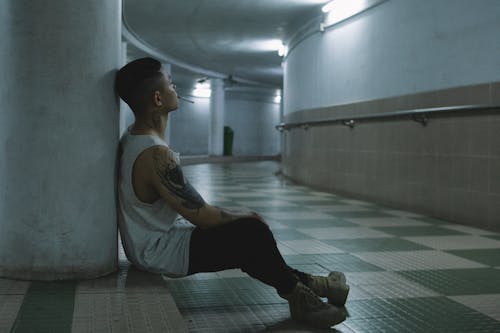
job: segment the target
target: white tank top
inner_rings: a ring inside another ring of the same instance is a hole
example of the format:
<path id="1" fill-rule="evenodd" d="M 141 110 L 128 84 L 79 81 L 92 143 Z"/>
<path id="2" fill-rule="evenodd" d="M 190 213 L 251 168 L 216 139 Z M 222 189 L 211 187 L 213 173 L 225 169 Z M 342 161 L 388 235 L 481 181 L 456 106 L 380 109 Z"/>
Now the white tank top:
<path id="1" fill-rule="evenodd" d="M 189 250 L 191 234 L 195 226 L 178 214 L 162 197 L 152 204 L 145 203 L 139 200 L 135 194 L 132 184 L 132 174 L 134 162 L 141 152 L 150 147 L 158 145 L 166 146 L 173 154 L 180 165 L 179 153 L 173 152 L 163 140 L 156 136 L 150 135 L 131 135 L 128 130 L 120 140 L 121 150 L 119 180 L 119 223 L 120 235 L 126 256 L 132 263 L 140 269 L 165 275 L 172 278 L 186 276 L 189 268 Z"/>

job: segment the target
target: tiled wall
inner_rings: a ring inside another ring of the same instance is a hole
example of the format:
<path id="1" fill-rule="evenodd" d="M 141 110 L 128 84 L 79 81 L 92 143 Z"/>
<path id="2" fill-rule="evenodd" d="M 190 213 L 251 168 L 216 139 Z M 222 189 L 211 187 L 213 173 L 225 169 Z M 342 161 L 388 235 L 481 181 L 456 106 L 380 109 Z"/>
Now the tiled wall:
<path id="1" fill-rule="evenodd" d="M 432 114 L 426 127 L 410 119 L 364 121 L 352 128 L 339 124 L 310 127 L 306 130 L 297 127 L 284 132 L 283 173 L 301 183 L 386 205 L 418 212 L 468 225 L 500 230 L 500 107 L 492 111 L 463 112 L 437 116 Z M 324 119 L 328 118 L 420 108 L 475 104 L 490 105 L 500 105 L 500 82 L 430 92 L 318 109 L 299 111 L 286 116 L 285 123 Z"/>

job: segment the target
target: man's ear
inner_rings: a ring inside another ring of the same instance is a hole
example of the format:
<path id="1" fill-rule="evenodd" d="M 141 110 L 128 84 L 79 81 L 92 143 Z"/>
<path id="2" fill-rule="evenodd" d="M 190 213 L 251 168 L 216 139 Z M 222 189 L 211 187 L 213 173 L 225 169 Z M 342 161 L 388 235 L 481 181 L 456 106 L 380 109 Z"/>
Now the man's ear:
<path id="1" fill-rule="evenodd" d="M 162 106 L 163 102 L 162 101 L 162 97 L 160 91 L 155 91 L 154 94 L 154 102 L 156 106 Z"/>

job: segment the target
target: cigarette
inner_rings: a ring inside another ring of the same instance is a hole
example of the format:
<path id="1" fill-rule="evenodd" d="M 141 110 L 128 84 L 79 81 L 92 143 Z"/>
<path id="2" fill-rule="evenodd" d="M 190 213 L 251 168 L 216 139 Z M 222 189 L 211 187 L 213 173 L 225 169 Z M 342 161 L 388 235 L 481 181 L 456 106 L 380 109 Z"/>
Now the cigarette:
<path id="1" fill-rule="evenodd" d="M 179 95 L 177 95 L 178 98 L 188 102 L 191 103 L 193 103 L 194 105 L 195 102 L 184 97 Z"/>

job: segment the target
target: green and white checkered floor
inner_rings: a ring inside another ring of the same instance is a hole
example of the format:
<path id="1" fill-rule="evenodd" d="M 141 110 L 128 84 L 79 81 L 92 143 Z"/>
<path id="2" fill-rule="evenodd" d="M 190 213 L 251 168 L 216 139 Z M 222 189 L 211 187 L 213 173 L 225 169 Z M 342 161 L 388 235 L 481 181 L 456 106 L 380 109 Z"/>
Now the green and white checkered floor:
<path id="1" fill-rule="evenodd" d="M 183 168 L 187 177 L 208 203 L 228 208 L 243 208 L 257 211 L 268 221 L 285 261 L 291 266 L 311 274 L 326 275 L 332 270 L 345 271 L 351 291 L 346 307 L 351 317 L 334 329 L 344 332 L 500 332 L 500 234 L 464 226 L 411 213 L 313 190 L 274 176 L 280 164 L 268 162 L 194 165 Z M 287 302 L 278 296 L 273 288 L 248 276 L 239 269 L 197 274 L 179 279 L 171 279 L 138 271 L 129 266 L 121 251 L 119 272 L 100 279 L 60 283 L 24 282 L 0 279 L 0 332 L 179 332 L 187 329 L 191 332 L 317 332 L 290 319 Z"/>

